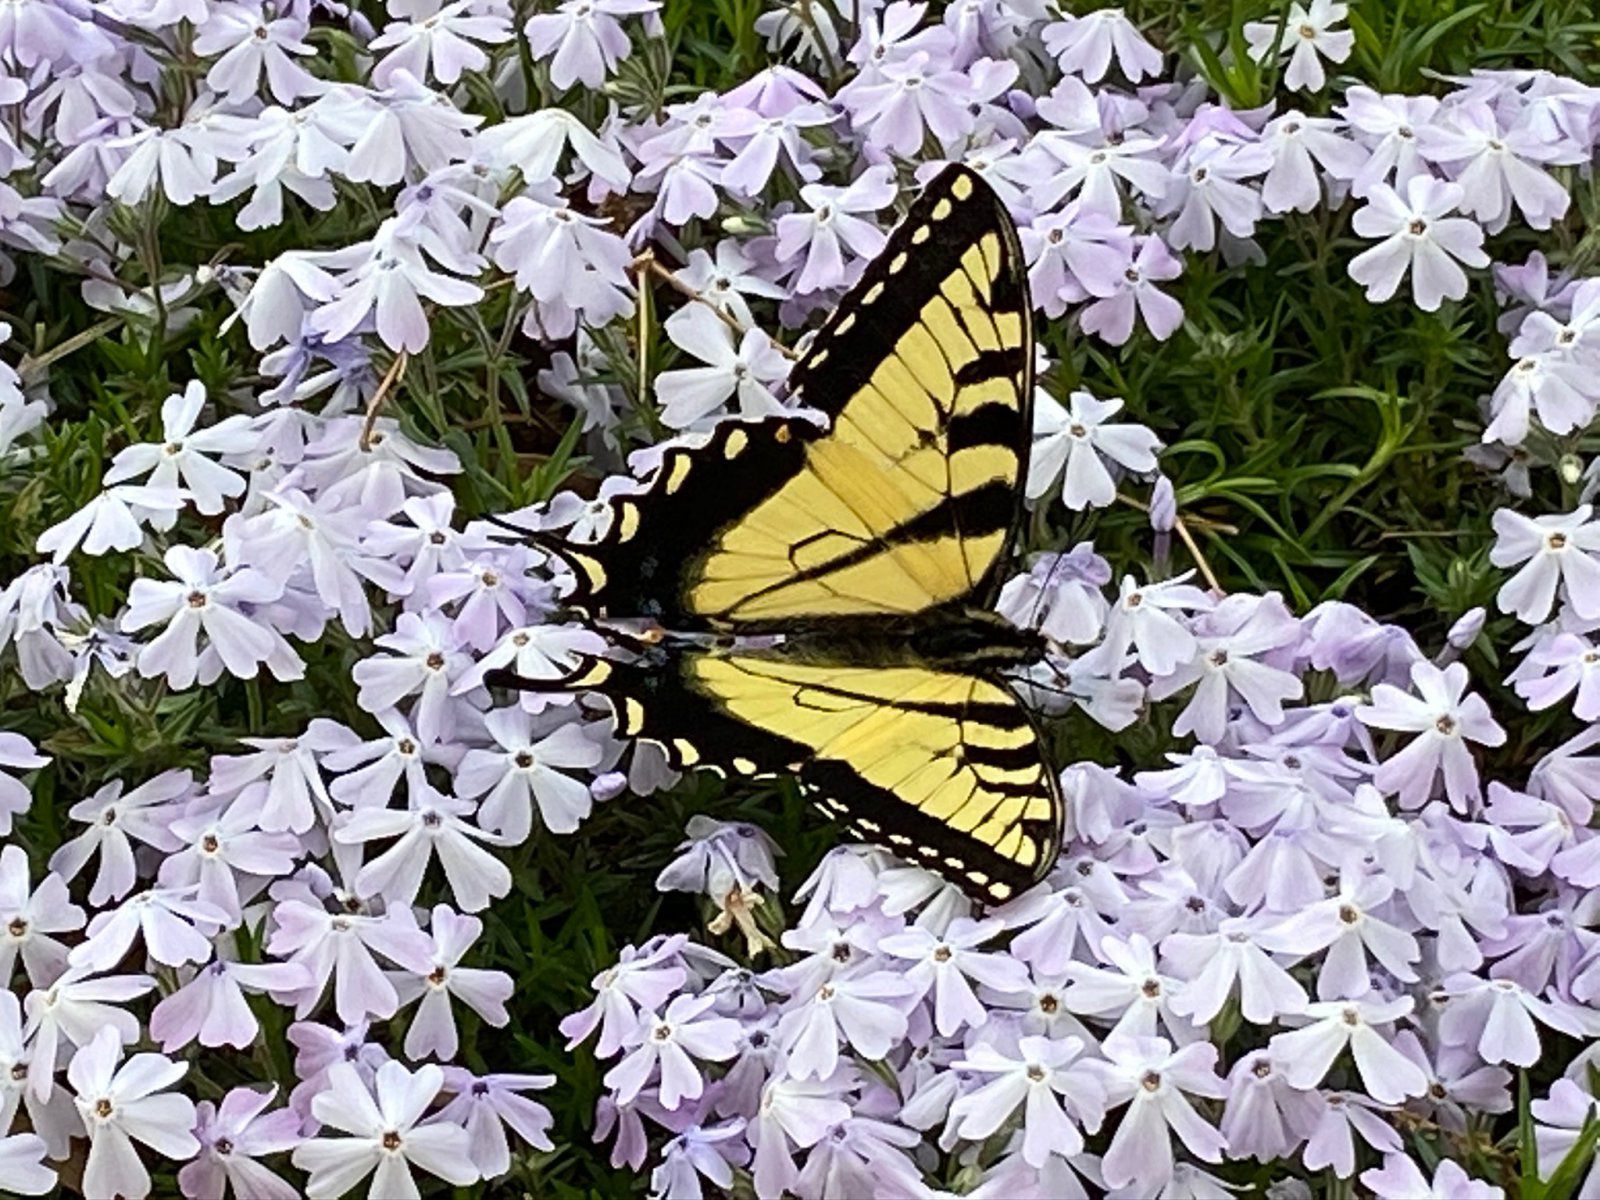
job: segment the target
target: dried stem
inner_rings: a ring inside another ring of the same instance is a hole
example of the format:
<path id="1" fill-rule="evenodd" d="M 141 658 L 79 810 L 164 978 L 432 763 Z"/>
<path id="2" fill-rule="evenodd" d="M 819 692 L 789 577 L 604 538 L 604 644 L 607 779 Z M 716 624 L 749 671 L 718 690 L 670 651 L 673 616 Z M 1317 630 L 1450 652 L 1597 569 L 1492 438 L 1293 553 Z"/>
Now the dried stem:
<path id="1" fill-rule="evenodd" d="M 1202 576 L 1213 591 L 1224 595 L 1224 590 L 1193 535 L 1189 523 L 1180 515 L 1174 514 L 1174 526 L 1176 532 L 1190 554 Z M 1237 527 L 1205 518 L 1196 518 L 1194 525 L 1215 532 L 1230 535 L 1239 533 Z M 1121 502 L 1145 512 L 1149 511 L 1150 505 L 1120 491 L 1116 498 Z"/>
<path id="2" fill-rule="evenodd" d="M 706 305 L 738 336 L 742 337 L 749 330 L 724 307 L 707 298 L 702 292 L 679 279 L 655 259 L 653 251 L 647 250 L 634 259 L 633 266 L 636 273 L 649 273 L 690 300 Z M 769 339 L 772 346 L 788 360 L 795 361 L 800 357 L 795 351 L 774 339 Z"/>
<path id="3" fill-rule="evenodd" d="M 409 361 L 409 353 L 402 348 L 395 356 L 368 404 L 359 443 L 360 449 L 364 451 L 370 450 L 371 438 L 375 424 L 383 403 L 390 390 L 397 384 L 404 375 Z"/>

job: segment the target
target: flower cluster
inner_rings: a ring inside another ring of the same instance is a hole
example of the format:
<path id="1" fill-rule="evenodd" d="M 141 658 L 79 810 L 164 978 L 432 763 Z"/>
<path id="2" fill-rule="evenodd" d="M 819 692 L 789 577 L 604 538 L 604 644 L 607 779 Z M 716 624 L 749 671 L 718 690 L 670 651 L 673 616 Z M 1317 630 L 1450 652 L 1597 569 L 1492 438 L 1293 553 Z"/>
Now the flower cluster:
<path id="1" fill-rule="evenodd" d="M 486 1071 L 474 1044 L 511 1024 L 517 982 L 484 948 L 528 847 L 576 832 L 604 803 L 677 783 L 657 751 L 627 742 L 595 697 L 490 691 L 490 671 L 555 680 L 608 645 L 564 609 L 572 578 L 539 544 L 604 535 L 608 504 L 659 465 L 661 439 L 784 411 L 805 332 L 860 275 L 908 197 L 946 161 L 980 171 L 1016 215 L 1038 319 L 1112 348 L 1179 337 L 1185 273 L 1198 263 L 1255 264 L 1272 225 L 1346 209 L 1361 247 L 1338 262 L 1373 302 L 1401 292 L 1430 314 L 1487 278 L 1486 236 L 1560 222 L 1600 137 L 1600 93 L 1544 71 L 1480 72 L 1419 96 L 1327 81 L 1353 51 L 1345 6 L 1320 0 L 1243 30 L 1250 57 L 1305 102 L 1231 107 L 1119 11 L 985 3 L 778 4 L 754 22 L 773 63 L 719 91 L 669 86 L 658 0 L 566 0 L 533 13 L 500 0 L 19 2 L 0 29 L 0 258 L 6 280 L 60 275 L 94 324 L 0 366 L 0 487 L 26 495 L 27 563 L 0 584 L 0 652 L 30 704 L 51 706 L 67 737 L 0 732 L 0 1167 L 8 1190 L 41 1195 L 78 1159 L 86 1196 L 387 1197 L 505 1177 L 551 1148 L 550 1073 Z M 1533 258 L 1494 267 L 1513 366 L 1485 403 L 1475 459 L 1528 499 L 1535 466 L 1555 466 L 1573 511 L 1495 517 L 1500 610 L 1531 627 L 1508 682 L 1531 709 L 1570 708 L 1585 731 L 1508 772 L 1481 765 L 1509 736 L 1461 661 L 1486 619 L 1472 613 L 1435 652 L 1350 604 L 1223 589 L 1167 567 L 1185 482 L 1143 414 L 1043 353 L 1027 494 L 1039 553 L 1000 590 L 999 612 L 1047 638 L 1052 652 L 1016 685 L 1048 718 L 1161 729 L 1169 759 L 1123 773 L 1081 761 L 1061 773 L 1073 837 L 1048 882 L 985 914 L 937 878 L 863 846 L 831 850 L 796 896 L 805 908 L 783 929 L 775 845 L 756 825 L 698 817 L 658 886 L 709 898 L 713 932 L 744 935 L 742 961 L 670 931 L 623 951 L 561 1031 L 606 1061 L 597 1126 L 613 1157 L 674 1198 L 749 1181 L 762 1194 L 1212 1195 L 1250 1158 L 1295 1184 L 1326 1171 L 1383 1195 L 1499 1195 L 1485 1131 L 1513 1107 L 1513 1070 L 1562 1059 L 1530 1111 L 1544 1170 L 1587 1139 L 1600 995 L 1600 847 L 1589 824 L 1600 789 L 1600 527 L 1577 446 L 1600 406 L 1600 285 Z M 247 709 L 251 728 L 165 760 L 121 729 L 208 694 Z M 1039 532 L 1125 501 L 1150 509 L 1151 564 L 1123 562 Z M 56 372 L 99 337 L 114 362 L 147 372 L 142 407 L 85 402 Z M 456 380 L 488 371 L 493 409 L 465 423 L 515 467 L 514 487 L 445 406 Z M 222 231 L 204 262 L 164 259 L 163 221 Z M 579 443 L 609 475 L 591 499 L 554 490 Z M 518 459 L 517 420 L 570 420 L 558 451 Z M 262 706 L 333 677 L 343 697 L 267 721 Z M 86 472 L 68 495 L 17 482 L 58 459 Z M 531 390 L 503 383 L 513 343 L 539 362 Z M 84 751 L 83 727 L 125 749 L 125 770 Z M 348 209 L 352 235 L 330 245 L 315 231 Z M 1413 1158 L 1418 1129 L 1442 1163 Z"/>

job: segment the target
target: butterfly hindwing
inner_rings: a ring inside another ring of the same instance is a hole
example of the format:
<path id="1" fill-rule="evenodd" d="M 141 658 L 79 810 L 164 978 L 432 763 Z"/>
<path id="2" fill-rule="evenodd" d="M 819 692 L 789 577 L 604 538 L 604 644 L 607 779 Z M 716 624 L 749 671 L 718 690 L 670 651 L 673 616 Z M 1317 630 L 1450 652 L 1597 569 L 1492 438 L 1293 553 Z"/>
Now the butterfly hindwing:
<path id="1" fill-rule="evenodd" d="M 659 742 L 676 767 L 701 765 L 701 747 L 716 747 L 716 763 L 746 774 L 795 774 L 805 792 L 854 835 L 942 873 L 976 896 L 1000 903 L 1039 880 L 1057 857 L 1063 824 L 1063 803 L 1026 710 L 1002 681 L 977 674 L 905 662 L 870 666 L 795 661 L 779 653 L 724 654 L 683 647 L 647 667 L 601 664 L 594 685 L 612 698 L 623 734 Z"/>
<path id="2" fill-rule="evenodd" d="M 966 168 L 950 167 L 934 180 L 820 332 L 790 381 L 799 403 L 828 415 L 827 431 L 793 418 L 724 423 L 701 447 L 670 449 L 645 494 L 614 498 L 611 530 L 601 544 L 580 550 L 578 603 L 618 615 L 649 615 L 675 628 L 759 629 L 839 618 L 919 613 L 955 601 L 987 599 L 996 568 L 1010 544 L 1031 437 L 1032 346 L 1025 273 L 1013 226 L 994 192 Z"/>

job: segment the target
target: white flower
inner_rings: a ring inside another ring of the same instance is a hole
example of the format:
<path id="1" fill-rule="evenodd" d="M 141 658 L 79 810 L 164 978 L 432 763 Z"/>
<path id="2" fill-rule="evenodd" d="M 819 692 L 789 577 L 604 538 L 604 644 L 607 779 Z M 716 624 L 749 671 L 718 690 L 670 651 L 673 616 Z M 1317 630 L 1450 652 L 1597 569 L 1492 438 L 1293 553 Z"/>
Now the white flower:
<path id="1" fill-rule="evenodd" d="M 1341 1000 L 1310 1003 L 1301 1019 L 1310 1022 L 1302 1028 L 1272 1036 L 1270 1047 L 1274 1062 L 1281 1064 L 1289 1084 L 1300 1089 L 1317 1088 L 1346 1047 L 1350 1048 L 1363 1086 L 1373 1099 L 1386 1104 L 1399 1104 L 1409 1097 L 1422 1095 L 1428 1088 L 1428 1076 L 1373 1026 L 1387 1025 L 1412 1012 L 1415 1003 L 1408 995 L 1392 1000 Z"/>
<path id="2" fill-rule="evenodd" d="M 1126 470 L 1140 473 L 1156 470 L 1160 441 L 1146 426 L 1131 424 L 1106 424 L 1107 419 L 1122 409 L 1125 402 L 1118 398 L 1101 401 L 1083 389 L 1072 392 L 1066 409 L 1042 389 L 1036 392 L 1033 419 L 1033 451 L 1026 488 L 1029 499 L 1041 498 L 1064 475 L 1063 500 L 1073 510 L 1110 505 L 1116 498 L 1115 483 L 1101 456 Z"/>
<path id="3" fill-rule="evenodd" d="M 404 70 L 421 80 L 430 74 L 441 84 L 455 84 L 464 71 L 478 71 L 488 64 L 488 55 L 476 43 L 500 44 L 511 39 L 510 22 L 502 12 L 493 10 L 474 16 L 475 0 L 455 0 L 420 20 L 393 22 L 367 45 L 370 51 L 390 50 L 372 69 L 372 83 L 386 88 L 398 70 Z"/>
<path id="4" fill-rule="evenodd" d="M 603 747 L 577 724 L 566 723 L 547 733 L 535 736 L 533 715 L 516 706 L 494 709 L 485 716 L 485 725 L 497 744 L 495 749 L 469 749 L 462 759 L 455 780 L 455 794 L 468 800 L 483 797 L 479 818 L 480 824 L 512 845 L 526 841 L 532 830 L 532 805 L 537 804 L 542 822 L 553 833 L 571 833 L 589 814 L 593 800 L 588 785 L 567 773 L 569 769 L 588 770 L 600 765 Z"/>
<path id="5" fill-rule="evenodd" d="M 1327 0 L 1313 0 L 1309 8 L 1298 2 L 1292 4 L 1280 38 L 1280 26 L 1274 22 L 1248 22 L 1243 28 L 1252 56 L 1261 62 L 1269 55 L 1276 41 L 1279 56 L 1288 55 L 1291 60 L 1283 78 L 1284 85 L 1291 90 L 1319 91 L 1325 86 L 1326 78 L 1321 59 L 1325 57 L 1335 63 L 1342 63 L 1348 58 L 1356 39 L 1351 30 L 1333 30 L 1332 26 L 1347 19 L 1348 5 Z"/>
<path id="6" fill-rule="evenodd" d="M 461 1001 L 490 1026 L 503 1027 L 510 1021 L 505 1005 L 514 989 L 511 977 L 503 971 L 460 967 L 461 958 L 483 933 L 483 922 L 475 917 L 459 915 L 443 904 L 434 907 L 431 917 L 431 934 L 435 949 L 431 967 L 427 972 L 388 972 L 403 1006 L 421 997 L 404 1042 L 405 1055 L 415 1061 L 433 1054 L 443 1061 L 454 1059 L 459 1048 L 459 1040 L 451 1005 L 452 998 Z"/>
<path id="7" fill-rule="evenodd" d="M 1113 56 L 1126 79 L 1136 84 L 1147 76 L 1160 76 L 1163 56 L 1145 38 L 1120 8 L 1111 7 L 1077 16 L 1064 14 L 1063 19 L 1045 27 L 1042 34 L 1044 49 L 1055 58 L 1063 73 L 1081 76 L 1087 83 L 1096 83 L 1106 76 Z"/>
<path id="8" fill-rule="evenodd" d="M 1600 619 L 1600 563 L 1593 555 L 1600 552 L 1600 522 L 1592 521 L 1593 507 L 1585 503 L 1570 513 L 1529 518 L 1510 509 L 1497 509 L 1492 520 L 1497 537 L 1489 560 L 1501 569 L 1523 562 L 1523 567 L 1500 587 L 1496 600 L 1500 611 L 1514 614 L 1526 624 L 1535 625 L 1548 619 L 1560 585 L 1563 600 L 1583 620 Z"/>
<path id="9" fill-rule="evenodd" d="M 194 40 L 194 51 L 203 56 L 221 55 L 206 73 L 206 84 L 233 104 L 242 105 L 255 98 L 264 72 L 273 96 L 281 103 L 290 104 L 299 97 L 317 94 L 325 85 L 290 57 L 315 54 L 315 48 L 303 40 L 309 26 L 302 16 L 266 12 L 259 4 L 223 3 L 213 5 Z"/>
<path id="10" fill-rule="evenodd" d="M 707 418 L 718 415 L 730 398 L 736 399 L 740 417 L 765 417 L 782 411 L 770 385 L 784 380 L 789 366 L 766 333 L 754 327 L 746 330 L 736 345 L 732 329 L 707 305 L 690 303 L 669 317 L 663 327 L 672 341 L 706 366 L 663 371 L 656 379 L 657 394 L 663 402 L 662 422 L 672 429 L 685 429 L 706 423 Z"/>
<path id="11" fill-rule="evenodd" d="M 116 1030 L 106 1027 L 74 1055 L 67 1072 L 79 1113 L 91 1142 L 83 1177 L 83 1193 L 89 1197 L 125 1196 L 137 1200 L 150 1194 L 151 1180 L 133 1145 L 137 1140 L 167 1160 L 185 1160 L 199 1153 L 199 1143 L 192 1133 L 197 1112 L 190 1098 L 164 1091 L 183 1077 L 189 1067 L 152 1052 L 136 1054 L 119 1068 L 121 1041 Z"/>
<path id="12" fill-rule="evenodd" d="M 351 1063 L 340 1061 L 328 1068 L 325 1087 L 311 1101 L 312 1114 L 321 1124 L 351 1135 L 347 1137 L 321 1137 L 303 1142 L 292 1153 L 293 1165 L 309 1173 L 305 1194 L 312 1200 L 334 1200 L 348 1192 L 370 1174 L 369 1200 L 419 1196 L 412 1166 L 462 1188 L 480 1178 L 472 1159 L 470 1137 L 461 1126 L 443 1120 L 422 1121 L 426 1110 L 442 1089 L 444 1075 L 438 1065 L 426 1064 L 412 1073 L 396 1060 L 383 1063 L 376 1072 L 374 1096 Z"/>
<path id="13" fill-rule="evenodd" d="M 355 845 L 381 839 L 397 839 L 388 849 L 365 864 L 355 878 L 356 893 L 365 897 L 381 895 L 392 905 L 410 904 L 417 895 L 428 865 L 437 854 L 457 904 L 469 913 L 487 908 L 491 900 L 508 894 L 512 881 L 508 867 L 479 844 L 495 840 L 490 835 L 463 819 L 477 807 L 471 803 L 435 792 L 422 798 L 416 808 L 403 811 L 374 808 L 359 809 L 344 816 L 334 830 L 333 839 L 341 845 Z"/>
<path id="14" fill-rule="evenodd" d="M 164 489 L 184 489 L 200 514 L 217 515 L 223 511 L 225 499 L 241 496 L 247 485 L 242 475 L 214 461 L 212 456 L 242 454 L 256 449 L 259 442 L 248 417 L 238 413 L 198 432 L 194 427 L 206 400 L 206 390 L 200 381 L 191 381 L 182 393 L 170 395 L 162 404 L 162 442 L 133 444 L 118 452 L 102 481 L 109 486 L 145 474 L 147 485 Z M 176 520 L 176 512 L 162 514 L 150 522 L 155 529 L 170 529 Z"/>
<path id="15" fill-rule="evenodd" d="M 92 556 L 102 555 L 112 550 L 127 551 L 139 546 L 143 539 L 142 523 L 169 528 L 190 496 L 184 490 L 131 484 L 119 484 L 106 488 L 86 505 L 39 535 L 35 547 L 38 552 L 51 554 L 53 563 L 62 564 L 77 548 Z"/>
<path id="16" fill-rule="evenodd" d="M 1174 1052 L 1169 1042 L 1160 1038 L 1118 1038 L 1109 1040 L 1103 1048 L 1109 1061 L 1099 1065 L 1109 1108 L 1131 1100 L 1101 1161 L 1107 1185 L 1133 1188 L 1134 1194 L 1155 1195 L 1166 1185 L 1174 1170 L 1170 1136 L 1175 1132 L 1191 1153 L 1208 1162 L 1220 1162 L 1228 1141 L 1196 1111 L 1185 1092 L 1220 1099 L 1229 1089 L 1215 1074 L 1216 1048 L 1206 1042 L 1195 1042 Z"/>
<path id="17" fill-rule="evenodd" d="M 1425 311 L 1436 311 L 1444 299 L 1459 299 L 1467 295 L 1467 279 L 1460 264 L 1476 267 L 1488 266 L 1489 258 L 1482 248 L 1483 230 L 1470 219 L 1446 216 L 1461 206 L 1463 194 L 1461 186 L 1418 175 L 1407 182 L 1405 199 L 1387 184 L 1373 184 L 1367 205 L 1356 213 L 1351 224 L 1360 236 L 1385 239 L 1355 257 L 1348 268 L 1351 278 L 1365 287 L 1369 301 L 1385 301 L 1395 294 L 1404 275 L 1411 270 L 1414 302 Z"/>
<path id="18" fill-rule="evenodd" d="M 17 1133 L 0 1138 L 0 1178 L 5 1180 L 6 1187 L 23 1195 L 43 1195 L 55 1188 L 57 1181 L 55 1173 L 42 1164 L 47 1150 L 45 1141 L 35 1133 Z"/>

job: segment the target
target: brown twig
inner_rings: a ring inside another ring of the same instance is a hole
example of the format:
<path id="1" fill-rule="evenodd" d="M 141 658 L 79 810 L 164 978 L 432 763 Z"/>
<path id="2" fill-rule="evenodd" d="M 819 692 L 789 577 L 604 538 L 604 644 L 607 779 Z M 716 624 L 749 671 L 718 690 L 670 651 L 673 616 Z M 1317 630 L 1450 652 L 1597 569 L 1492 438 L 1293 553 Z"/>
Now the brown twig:
<path id="1" fill-rule="evenodd" d="M 1174 513 L 1174 529 L 1190 554 L 1201 574 L 1213 591 L 1224 595 L 1224 590 L 1193 535 L 1189 525 L 1182 516 Z M 1205 518 L 1196 518 L 1195 525 L 1210 531 L 1231 535 L 1239 533 L 1237 527 Z M 1131 496 L 1118 492 L 1117 500 L 1145 512 L 1149 511 L 1150 505 Z"/>
<path id="2" fill-rule="evenodd" d="M 359 443 L 360 449 L 364 451 L 370 450 L 372 433 L 384 400 L 389 392 L 404 375 L 409 359 L 408 351 L 402 349 L 395 356 L 368 404 Z"/>

